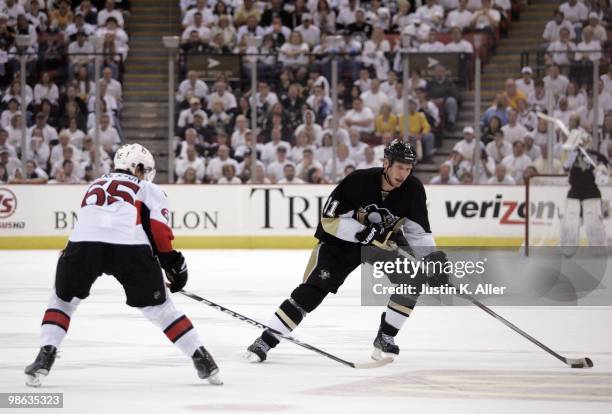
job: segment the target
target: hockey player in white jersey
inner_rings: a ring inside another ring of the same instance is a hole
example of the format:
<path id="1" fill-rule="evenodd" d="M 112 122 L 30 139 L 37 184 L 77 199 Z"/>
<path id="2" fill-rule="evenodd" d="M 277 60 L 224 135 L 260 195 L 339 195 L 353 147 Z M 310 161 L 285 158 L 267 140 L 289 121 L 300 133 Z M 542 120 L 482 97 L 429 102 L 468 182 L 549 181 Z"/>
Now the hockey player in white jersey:
<path id="1" fill-rule="evenodd" d="M 174 293 L 181 290 L 187 282 L 188 272 L 183 255 L 172 247 L 173 234 L 169 226 L 169 204 L 163 191 L 152 182 L 155 174 L 154 158 L 148 150 L 139 144 L 129 144 L 119 148 L 114 158 L 114 170 L 90 184 L 82 201 L 77 223 L 57 263 L 55 286 L 43 318 L 40 333 L 41 348 L 34 362 L 25 368 L 28 386 L 41 386 L 41 377 L 48 374 L 56 358 L 57 350 L 68 331 L 72 315 L 81 301 L 87 297 L 95 280 L 104 273 L 114 276 L 124 287 L 127 305 L 138 308 L 150 321 L 161 329 L 171 342 L 192 359 L 199 377 L 217 385 L 221 384 L 216 363 L 203 345 L 189 318 L 175 307 L 167 292 L 162 270 L 166 272 L 169 290 Z"/>

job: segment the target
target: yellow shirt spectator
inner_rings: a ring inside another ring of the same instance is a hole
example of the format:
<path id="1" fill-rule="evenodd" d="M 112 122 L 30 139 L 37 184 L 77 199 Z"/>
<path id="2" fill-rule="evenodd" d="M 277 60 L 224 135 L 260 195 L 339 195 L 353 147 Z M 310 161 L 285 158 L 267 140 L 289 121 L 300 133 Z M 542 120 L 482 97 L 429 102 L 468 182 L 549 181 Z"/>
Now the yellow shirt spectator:
<path id="1" fill-rule="evenodd" d="M 397 133 L 398 127 L 398 116 L 391 114 L 391 108 L 389 104 L 383 104 L 380 109 L 380 113 L 375 119 L 375 134 L 380 135 L 389 134 L 393 135 Z"/>
<path id="2" fill-rule="evenodd" d="M 414 111 L 414 112 L 408 114 L 408 131 L 410 136 L 414 136 L 426 134 L 430 132 L 431 128 L 425 116 L 422 112 L 418 112 Z M 404 124 L 403 115 L 398 118 L 400 134 L 403 134 L 403 126 Z"/>

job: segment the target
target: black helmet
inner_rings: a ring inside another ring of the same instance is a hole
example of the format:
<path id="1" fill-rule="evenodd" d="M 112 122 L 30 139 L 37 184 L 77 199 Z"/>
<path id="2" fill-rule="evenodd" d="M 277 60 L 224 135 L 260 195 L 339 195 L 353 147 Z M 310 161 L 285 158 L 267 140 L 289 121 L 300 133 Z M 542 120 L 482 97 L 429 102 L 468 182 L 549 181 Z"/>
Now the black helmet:
<path id="1" fill-rule="evenodd" d="M 395 161 L 406 163 L 414 164 L 416 161 L 416 152 L 414 148 L 410 143 L 404 142 L 398 139 L 393 139 L 386 147 L 384 151 L 384 157 L 389 160 L 391 164 Z"/>

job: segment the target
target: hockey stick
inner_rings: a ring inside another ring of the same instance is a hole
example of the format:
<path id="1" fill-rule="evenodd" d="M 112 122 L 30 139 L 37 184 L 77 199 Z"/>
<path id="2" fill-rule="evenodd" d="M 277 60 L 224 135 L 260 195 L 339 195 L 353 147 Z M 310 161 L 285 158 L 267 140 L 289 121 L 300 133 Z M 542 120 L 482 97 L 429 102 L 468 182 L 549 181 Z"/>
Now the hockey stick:
<path id="1" fill-rule="evenodd" d="M 195 294 L 184 290 L 178 292 L 190 298 L 220 311 L 233 317 L 248 323 L 251 325 L 261 329 L 267 329 L 274 333 L 275 335 L 304 348 L 308 349 L 342 364 L 349 367 L 359 369 L 367 369 L 380 367 L 388 364 L 393 361 L 393 357 L 386 357 L 377 361 L 358 363 L 350 362 L 335 356 L 307 343 L 301 341 L 290 336 L 285 335 L 278 331 L 253 319 L 247 317 Z"/>
<path id="2" fill-rule="evenodd" d="M 508 327 L 545 351 L 559 360 L 572 368 L 589 368 L 593 367 L 593 363 L 591 359 L 587 357 L 583 358 L 568 358 L 561 355 L 522 330 L 498 314 L 469 294 L 459 294 L 459 296 L 469 301 Z M 418 260 L 404 250 L 395 246 L 393 249 L 399 254 L 412 261 L 416 261 Z M 388 250 L 388 247 L 378 246 L 376 241 L 374 244 L 381 248 Z"/>

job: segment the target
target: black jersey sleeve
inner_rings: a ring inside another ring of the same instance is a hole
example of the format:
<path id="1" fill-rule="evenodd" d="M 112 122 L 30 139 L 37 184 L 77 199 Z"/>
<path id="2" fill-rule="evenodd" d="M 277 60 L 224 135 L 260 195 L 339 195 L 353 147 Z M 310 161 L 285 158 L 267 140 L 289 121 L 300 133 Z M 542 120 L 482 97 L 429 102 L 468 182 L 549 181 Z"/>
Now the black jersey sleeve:
<path id="1" fill-rule="evenodd" d="M 362 230 L 366 227 L 354 218 L 355 210 L 358 208 L 350 197 L 352 181 L 350 177 L 348 177 L 340 182 L 330 195 L 327 200 L 322 211 L 321 220 L 321 225 L 324 231 L 330 235 L 342 240 L 355 243 L 359 243 L 354 235 Z"/>

